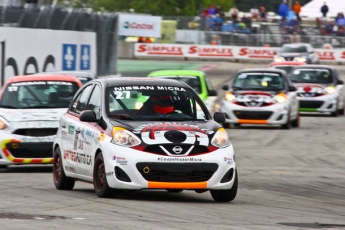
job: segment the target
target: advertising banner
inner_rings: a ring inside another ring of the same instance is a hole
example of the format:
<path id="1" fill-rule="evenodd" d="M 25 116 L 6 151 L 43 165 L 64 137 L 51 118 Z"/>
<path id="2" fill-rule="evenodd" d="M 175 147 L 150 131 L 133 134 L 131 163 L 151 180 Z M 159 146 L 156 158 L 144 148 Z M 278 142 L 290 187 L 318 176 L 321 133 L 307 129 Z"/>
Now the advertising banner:
<path id="1" fill-rule="evenodd" d="M 161 31 L 162 17 L 156 16 L 143 15 L 123 14 L 119 14 L 118 21 L 118 35 L 123 36 L 129 36 L 152 37 L 157 38 L 161 37 Z"/>
<path id="2" fill-rule="evenodd" d="M 97 72 L 96 57 L 96 34 L 92 32 L 84 32 L 53 30 L 35 29 L 13 28 L 2 27 L 0 30 L 0 86 L 11 76 L 32 74 L 41 72 L 58 71 L 64 70 L 69 71 L 81 70 Z"/>
<path id="3" fill-rule="evenodd" d="M 151 43 L 147 44 L 137 43 L 135 45 L 134 54 L 136 57 L 145 56 L 150 56 L 154 57 L 161 56 L 171 56 L 198 58 L 202 59 L 203 58 L 232 59 L 262 60 L 266 60 L 271 61 L 274 57 L 280 48 L 278 47 L 259 47 L 237 46 L 226 46 L 204 45 L 166 44 L 159 44 Z M 315 51 L 318 55 L 321 62 L 324 61 L 345 62 L 345 49 L 315 49 Z"/>

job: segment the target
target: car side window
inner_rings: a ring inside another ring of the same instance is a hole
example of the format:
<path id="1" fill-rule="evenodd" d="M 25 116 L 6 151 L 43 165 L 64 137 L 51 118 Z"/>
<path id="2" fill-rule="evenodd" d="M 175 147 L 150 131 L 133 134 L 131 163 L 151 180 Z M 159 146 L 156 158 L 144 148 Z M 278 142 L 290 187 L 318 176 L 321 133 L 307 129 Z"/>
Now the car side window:
<path id="1" fill-rule="evenodd" d="M 204 75 L 205 83 L 206 81 L 206 86 L 208 90 L 213 90 L 213 87 L 210 81 L 206 75 Z"/>
<path id="2" fill-rule="evenodd" d="M 97 119 L 101 118 L 100 117 L 101 98 L 101 91 L 99 86 L 97 85 L 96 85 L 91 94 L 89 102 L 86 108 L 86 110 L 91 110 L 95 112 L 96 114 Z"/>
<path id="3" fill-rule="evenodd" d="M 82 90 L 74 101 L 73 105 L 72 106 L 71 111 L 75 113 L 80 114 L 80 112 L 81 112 L 86 109 L 86 105 L 88 97 L 88 96 L 90 92 L 93 87 L 93 85 L 90 85 L 88 86 Z"/>

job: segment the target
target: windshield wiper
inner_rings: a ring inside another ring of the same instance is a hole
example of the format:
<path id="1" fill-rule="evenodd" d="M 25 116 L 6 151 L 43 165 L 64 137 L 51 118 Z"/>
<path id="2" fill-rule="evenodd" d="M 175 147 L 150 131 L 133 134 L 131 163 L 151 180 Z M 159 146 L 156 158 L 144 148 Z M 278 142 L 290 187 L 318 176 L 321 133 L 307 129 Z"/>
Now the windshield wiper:
<path id="1" fill-rule="evenodd" d="M 242 87 L 238 87 L 234 86 L 233 89 L 236 90 L 243 90 L 243 88 Z"/>
<path id="2" fill-rule="evenodd" d="M 9 105 L 0 105 L 0 108 L 5 108 L 18 109 L 17 107 Z"/>

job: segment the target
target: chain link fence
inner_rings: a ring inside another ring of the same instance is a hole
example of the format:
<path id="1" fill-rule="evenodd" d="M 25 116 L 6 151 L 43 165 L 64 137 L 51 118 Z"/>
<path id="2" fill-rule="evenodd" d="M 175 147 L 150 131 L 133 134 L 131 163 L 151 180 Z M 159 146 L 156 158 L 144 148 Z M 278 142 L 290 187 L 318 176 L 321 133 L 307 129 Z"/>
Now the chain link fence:
<path id="1" fill-rule="evenodd" d="M 97 75 L 100 76 L 116 74 L 117 44 L 117 31 L 116 27 L 117 23 L 117 13 L 104 13 L 94 12 L 89 9 L 67 9 L 59 6 L 53 7 L 49 5 L 44 5 L 40 6 L 36 4 L 0 4 L 0 26 L 5 27 L 13 27 L 39 29 L 67 30 L 78 31 L 95 32 L 97 37 Z"/>

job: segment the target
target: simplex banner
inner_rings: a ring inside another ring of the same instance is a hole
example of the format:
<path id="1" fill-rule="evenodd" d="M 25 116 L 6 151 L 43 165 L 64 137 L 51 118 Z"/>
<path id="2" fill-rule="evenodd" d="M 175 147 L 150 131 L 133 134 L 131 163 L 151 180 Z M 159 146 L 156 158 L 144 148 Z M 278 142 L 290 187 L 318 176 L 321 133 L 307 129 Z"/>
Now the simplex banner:
<path id="1" fill-rule="evenodd" d="M 137 57 L 143 56 L 162 57 L 166 56 L 175 57 L 207 58 L 228 59 L 242 59 L 265 60 L 269 61 L 273 59 L 275 55 L 280 48 L 278 47 L 259 47 L 237 46 L 226 46 L 204 45 L 195 45 L 175 44 L 135 43 L 134 56 Z M 345 62 L 345 49 L 315 49 L 315 51 L 318 55 L 320 61 L 324 61 Z"/>
<path id="2" fill-rule="evenodd" d="M 54 30 L 36 29 L 14 28 L 0 27 L 0 86 L 8 79 L 13 76 L 32 74 L 41 72 L 58 71 L 64 70 L 69 71 L 91 71 L 96 73 L 97 69 L 96 40 L 96 34 L 93 32 L 84 32 L 68 31 Z"/>

